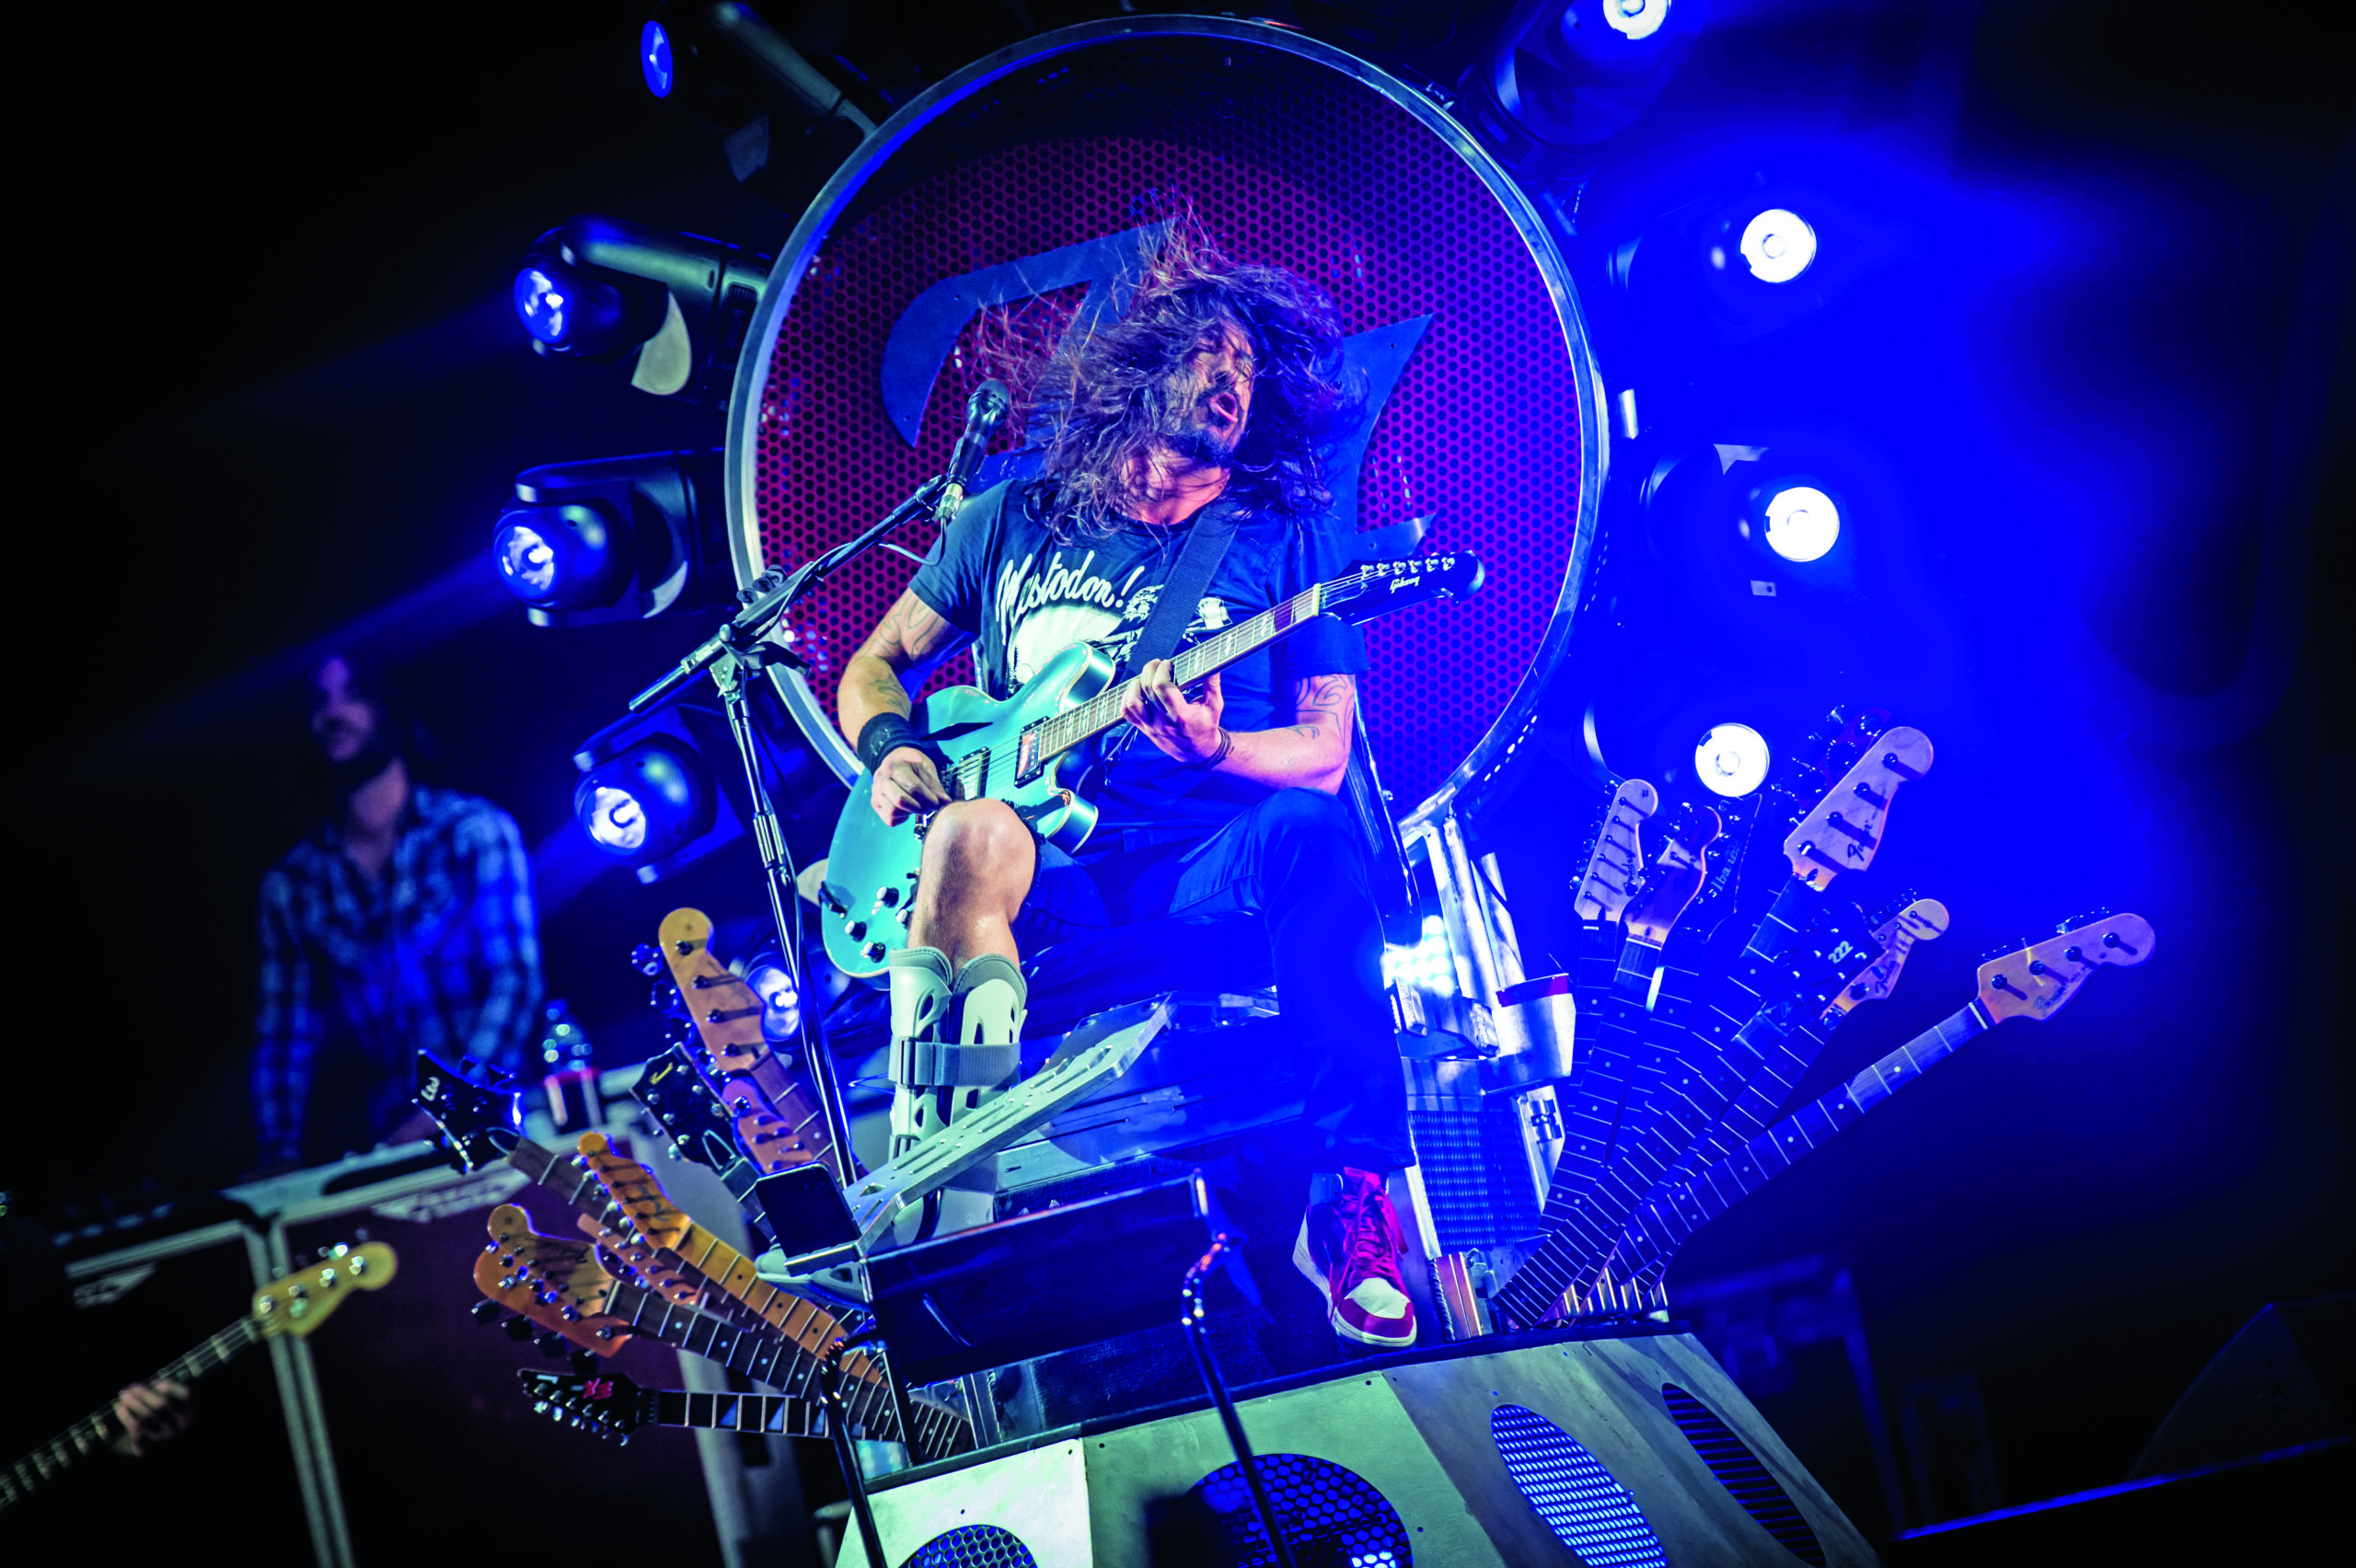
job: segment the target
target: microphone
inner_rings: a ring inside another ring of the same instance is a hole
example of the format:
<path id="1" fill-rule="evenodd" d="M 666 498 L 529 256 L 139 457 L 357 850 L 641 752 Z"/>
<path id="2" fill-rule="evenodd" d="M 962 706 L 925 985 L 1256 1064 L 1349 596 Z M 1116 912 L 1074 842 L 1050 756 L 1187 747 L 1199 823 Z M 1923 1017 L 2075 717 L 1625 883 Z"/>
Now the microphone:
<path id="1" fill-rule="evenodd" d="M 1004 383 L 993 377 L 977 386 L 967 401 L 964 429 L 950 455 L 941 499 L 934 515 L 942 526 L 950 523 L 962 505 L 988 441 L 996 432 L 1011 409 L 1011 396 Z"/>

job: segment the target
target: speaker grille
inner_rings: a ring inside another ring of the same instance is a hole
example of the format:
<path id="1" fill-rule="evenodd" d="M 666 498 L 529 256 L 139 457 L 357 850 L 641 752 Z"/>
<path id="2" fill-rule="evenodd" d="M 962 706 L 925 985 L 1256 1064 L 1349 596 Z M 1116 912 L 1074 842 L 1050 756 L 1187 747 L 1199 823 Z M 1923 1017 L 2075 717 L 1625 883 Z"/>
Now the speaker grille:
<path id="1" fill-rule="evenodd" d="M 1591 1452 L 1553 1424 L 1523 1406 L 1507 1403 L 1495 1409 L 1489 1421 L 1493 1439 L 1516 1487 L 1557 1536 L 1589 1568 L 1667 1568 L 1665 1551 L 1629 1493 L 1611 1475 Z"/>
<path id="2" fill-rule="evenodd" d="M 1821 1566 L 1827 1561 L 1822 1549 L 1794 1502 L 1756 1457 L 1716 1415 L 1688 1391 L 1673 1384 L 1663 1386 L 1662 1394 L 1671 1418 L 1711 1470 L 1740 1505 L 1782 1545 L 1809 1563 Z"/>
<path id="3" fill-rule="evenodd" d="M 970 1525 L 948 1531 L 928 1541 L 907 1560 L 907 1568 L 1036 1568 L 1035 1559 L 1020 1539 L 1011 1532 L 994 1525 Z"/>
<path id="4" fill-rule="evenodd" d="M 1293 1453 L 1258 1456 L 1260 1474 L 1297 1561 L 1357 1568 L 1410 1568 L 1413 1559 L 1406 1530 L 1396 1511 L 1376 1488 L 1350 1470 L 1331 1461 Z M 1199 1485 L 1207 1504 L 1222 1520 L 1238 1568 L 1268 1568 L 1277 1558 L 1253 1508 L 1249 1486 L 1239 1465 L 1230 1464 L 1208 1474 Z"/>

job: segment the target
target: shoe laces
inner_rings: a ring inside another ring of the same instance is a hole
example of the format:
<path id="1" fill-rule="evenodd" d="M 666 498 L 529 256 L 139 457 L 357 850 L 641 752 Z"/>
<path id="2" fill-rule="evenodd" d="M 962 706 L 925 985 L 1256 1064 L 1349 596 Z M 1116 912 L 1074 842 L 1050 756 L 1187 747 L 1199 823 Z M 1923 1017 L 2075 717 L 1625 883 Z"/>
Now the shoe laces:
<path id="1" fill-rule="evenodd" d="M 1345 1265 L 1340 1274 L 1353 1286 L 1371 1275 L 1399 1286 L 1403 1283 L 1398 1261 L 1405 1239 L 1380 1177 L 1353 1171 L 1345 1173 L 1344 1191 L 1336 1201 L 1336 1213 L 1345 1235 Z"/>

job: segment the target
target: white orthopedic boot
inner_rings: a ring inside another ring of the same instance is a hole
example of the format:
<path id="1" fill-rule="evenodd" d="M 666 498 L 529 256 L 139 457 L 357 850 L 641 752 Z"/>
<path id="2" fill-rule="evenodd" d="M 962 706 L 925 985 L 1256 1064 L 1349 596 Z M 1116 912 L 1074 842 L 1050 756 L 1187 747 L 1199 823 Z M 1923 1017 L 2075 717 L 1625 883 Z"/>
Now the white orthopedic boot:
<path id="1" fill-rule="evenodd" d="M 953 974 L 947 958 L 936 949 L 911 946 L 893 953 L 887 961 L 891 992 L 893 1037 L 889 1072 L 895 1086 L 891 1127 L 895 1159 L 1004 1093 L 1019 1076 L 1021 1030 L 1028 989 L 1016 964 L 991 954 L 970 960 Z M 986 1224 L 994 1217 L 996 1159 L 982 1159 L 926 1201 L 921 1213 L 897 1228 L 901 1243 Z"/>
<path id="2" fill-rule="evenodd" d="M 951 1124 L 971 1115 L 1013 1086 L 1020 1075 L 1020 1043 L 1027 999 L 1027 986 L 1017 964 L 998 955 L 982 955 L 959 965 L 953 986 L 956 1006 L 954 1055 L 942 1077 L 948 1082 L 941 1101 L 943 1121 Z M 945 1233 L 987 1223 L 993 1218 L 999 1164 L 992 1155 L 955 1178 L 939 1194 L 938 1232 Z"/>
<path id="3" fill-rule="evenodd" d="M 954 992 L 949 957 L 935 948 L 911 945 L 890 953 L 886 961 L 890 1005 L 891 1042 L 887 1071 L 895 1088 L 890 1120 L 890 1155 L 895 1158 L 942 1124 L 929 1091 L 930 1062 L 941 1041 Z"/>

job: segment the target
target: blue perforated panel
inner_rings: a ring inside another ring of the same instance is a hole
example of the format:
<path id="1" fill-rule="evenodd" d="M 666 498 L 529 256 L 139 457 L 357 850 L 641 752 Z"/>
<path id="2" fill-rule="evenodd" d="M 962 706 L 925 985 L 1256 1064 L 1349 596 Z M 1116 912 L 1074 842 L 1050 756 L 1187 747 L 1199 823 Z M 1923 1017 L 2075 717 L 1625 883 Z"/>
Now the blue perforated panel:
<path id="1" fill-rule="evenodd" d="M 1407 1531 L 1396 1511 L 1377 1489 L 1354 1472 L 1332 1461 L 1297 1454 L 1259 1455 L 1260 1474 L 1297 1562 L 1350 1568 L 1409 1568 L 1413 1562 Z M 1230 1464 L 1210 1473 L 1198 1484 L 1206 1502 L 1223 1522 L 1237 1568 L 1267 1568 L 1278 1560 L 1255 1512 L 1249 1488 L 1239 1465 Z"/>
<path id="2" fill-rule="evenodd" d="M 1819 1568 L 1827 1562 L 1823 1550 L 1793 1501 L 1756 1457 L 1716 1415 L 1688 1391 L 1671 1383 L 1662 1388 L 1663 1399 L 1673 1420 L 1716 1478 L 1742 1507 L 1787 1550 Z"/>
<path id="3" fill-rule="evenodd" d="M 1524 1407 L 1509 1403 L 1494 1409 L 1490 1422 L 1492 1437 L 1516 1487 L 1557 1536 L 1589 1568 L 1667 1568 L 1664 1550 L 1633 1499 L 1589 1450 L 1556 1425 Z"/>
<path id="4" fill-rule="evenodd" d="M 1016 1535 L 1001 1528 L 989 1525 L 972 1525 L 956 1528 L 933 1538 L 907 1560 L 907 1568 L 1037 1568 L 1034 1556 Z"/>

